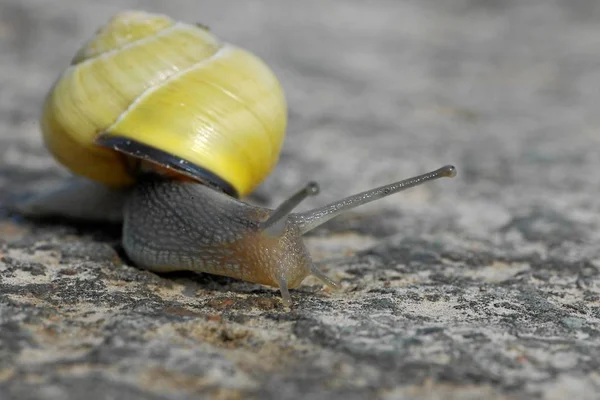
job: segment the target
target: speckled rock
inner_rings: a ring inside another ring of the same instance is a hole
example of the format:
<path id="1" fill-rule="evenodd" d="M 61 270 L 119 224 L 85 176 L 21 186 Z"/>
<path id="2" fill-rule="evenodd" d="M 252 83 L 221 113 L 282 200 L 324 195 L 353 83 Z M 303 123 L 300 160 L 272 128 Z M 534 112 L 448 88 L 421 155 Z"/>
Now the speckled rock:
<path id="1" fill-rule="evenodd" d="M 0 366 L 0 399 L 272 399 L 600 399 L 600 173 L 600 92 L 600 3 L 595 0 L 529 0 L 316 1 L 144 1 L 4 0 L 0 2 Z M 296 307 L 287 313 L 276 290 L 230 279 L 190 273 L 156 274 L 138 269 L 125 258 L 119 244 L 119 227 L 26 220 L 7 211 L 9 199 L 55 185 L 68 174 L 45 151 L 36 122 L 45 93 L 82 41 L 118 10 L 141 7 L 209 25 L 218 35 L 262 55 L 281 78 L 290 103 L 290 127 L 279 166 L 250 200 L 273 207 L 308 180 L 318 180 L 324 190 L 302 206 L 306 209 L 361 190 L 451 163 L 458 168 L 459 177 L 426 185 L 361 208 L 331 221 L 305 238 L 310 250 L 329 275 L 343 282 L 341 293 L 327 291 L 313 277 L 291 293 Z"/>

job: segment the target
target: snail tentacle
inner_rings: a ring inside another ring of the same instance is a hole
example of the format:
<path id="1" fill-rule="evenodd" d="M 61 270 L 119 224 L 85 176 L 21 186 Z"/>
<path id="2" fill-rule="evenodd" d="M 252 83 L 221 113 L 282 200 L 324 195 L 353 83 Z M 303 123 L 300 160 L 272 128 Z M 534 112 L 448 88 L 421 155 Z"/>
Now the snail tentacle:
<path id="1" fill-rule="evenodd" d="M 341 287 L 340 283 L 334 280 L 328 276 L 323 272 L 314 264 L 311 267 L 311 272 L 313 276 L 314 276 L 322 282 L 333 289 L 337 290 L 341 289 Z"/>
<path id="2" fill-rule="evenodd" d="M 444 177 L 454 177 L 456 174 L 455 166 L 447 165 L 436 170 L 407 179 L 396 182 L 350 196 L 325 206 L 302 213 L 295 214 L 294 217 L 298 226 L 303 234 L 313 229 L 344 212 L 357 207 L 422 184 L 426 182 Z"/>
<path id="3" fill-rule="evenodd" d="M 309 196 L 314 196 L 318 194 L 320 189 L 316 182 L 309 182 L 305 187 L 298 191 L 296 193 L 286 200 L 276 209 L 270 215 L 268 219 L 261 223 L 259 229 L 264 231 L 268 234 L 274 236 L 280 236 L 285 228 L 286 217 L 290 214 L 293 209 Z"/>
<path id="4" fill-rule="evenodd" d="M 283 278 L 282 277 L 279 281 L 279 286 L 282 299 L 282 301 L 285 307 L 290 308 L 291 308 L 292 304 L 292 302 L 291 297 L 289 292 L 287 280 Z"/>

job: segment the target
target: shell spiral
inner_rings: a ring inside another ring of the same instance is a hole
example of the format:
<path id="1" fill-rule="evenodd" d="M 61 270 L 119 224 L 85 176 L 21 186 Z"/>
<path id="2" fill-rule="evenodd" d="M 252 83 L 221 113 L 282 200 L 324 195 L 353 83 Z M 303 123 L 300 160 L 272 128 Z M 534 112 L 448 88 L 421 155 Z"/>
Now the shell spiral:
<path id="1" fill-rule="evenodd" d="M 58 161 L 77 174 L 116 187 L 129 185 L 136 180 L 131 168 L 131 156 L 96 144 L 98 137 L 120 137 L 167 153 L 210 172 L 231 185 L 240 197 L 247 195 L 271 172 L 278 160 L 287 125 L 287 109 L 283 91 L 275 75 L 259 58 L 244 50 L 222 42 L 202 26 L 178 22 L 166 16 L 136 11 L 118 13 L 78 51 L 71 64 L 56 81 L 46 99 L 41 120 L 41 127 L 46 145 Z"/>

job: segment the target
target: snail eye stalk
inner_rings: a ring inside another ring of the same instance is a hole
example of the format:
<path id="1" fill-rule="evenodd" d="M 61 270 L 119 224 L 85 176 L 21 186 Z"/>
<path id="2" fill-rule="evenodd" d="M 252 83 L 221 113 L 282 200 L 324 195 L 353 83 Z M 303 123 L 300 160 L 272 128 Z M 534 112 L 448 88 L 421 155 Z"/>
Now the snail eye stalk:
<path id="1" fill-rule="evenodd" d="M 310 182 L 303 188 L 286 200 L 276 209 L 272 212 L 268 219 L 260 224 L 259 229 L 271 235 L 277 236 L 282 234 L 285 227 L 285 222 L 287 217 L 295 207 L 308 197 L 317 195 L 319 192 L 319 185 L 315 182 Z"/>
<path id="2" fill-rule="evenodd" d="M 342 213 L 357 207 L 422 184 L 426 182 L 444 177 L 456 177 L 456 168 L 450 164 L 435 170 L 427 173 L 386 185 L 357 194 L 353 195 L 319 208 L 295 215 L 296 223 L 300 228 L 302 233 L 306 233 Z"/>

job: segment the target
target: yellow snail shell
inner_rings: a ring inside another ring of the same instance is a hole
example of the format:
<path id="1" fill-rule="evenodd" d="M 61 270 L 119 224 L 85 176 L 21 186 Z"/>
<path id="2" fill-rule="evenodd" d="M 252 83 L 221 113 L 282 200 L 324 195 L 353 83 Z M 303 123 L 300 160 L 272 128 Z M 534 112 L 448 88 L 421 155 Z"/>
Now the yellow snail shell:
<path id="1" fill-rule="evenodd" d="M 117 14 L 80 50 L 52 88 L 45 102 L 41 122 L 45 142 L 54 156 L 74 173 L 113 187 L 127 186 L 134 182 L 136 174 L 131 161 L 139 157 L 152 164 L 178 170 L 178 162 L 165 163 L 156 153 L 169 155 L 183 165 L 192 166 L 177 171 L 200 180 L 211 176 L 231 186 L 234 195 L 244 197 L 263 181 L 276 165 L 285 135 L 287 120 L 287 111 L 284 93 L 276 76 L 260 59 L 246 51 L 219 40 L 202 26 L 177 22 L 166 16 L 137 11 L 128 11 Z"/>

